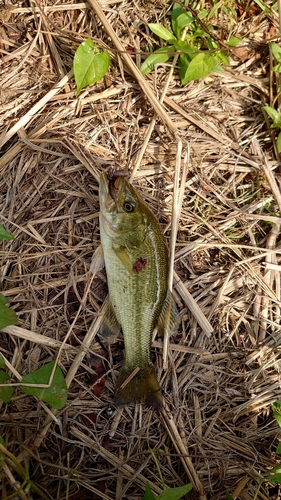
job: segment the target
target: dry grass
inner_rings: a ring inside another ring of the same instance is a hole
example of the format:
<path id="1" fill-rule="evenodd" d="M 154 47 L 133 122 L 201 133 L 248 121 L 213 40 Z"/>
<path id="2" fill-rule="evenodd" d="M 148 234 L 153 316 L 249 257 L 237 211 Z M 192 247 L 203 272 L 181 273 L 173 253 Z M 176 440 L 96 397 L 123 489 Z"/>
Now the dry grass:
<path id="1" fill-rule="evenodd" d="M 1 333 L 0 348 L 6 359 L 13 382 L 52 359 L 57 358 L 70 388 L 66 408 L 55 412 L 16 390 L 11 403 L 1 405 L 0 436 L 49 499 L 141 499 L 148 480 L 155 494 L 161 492 L 161 482 L 148 448 L 165 450 L 158 460 L 167 486 L 174 487 L 192 481 L 195 487 L 192 498 L 224 500 L 226 490 L 240 500 L 253 500 L 257 482 L 275 464 L 279 430 L 269 406 L 281 397 L 280 384 L 280 268 L 280 227 L 281 221 L 280 170 L 261 108 L 274 92 L 269 76 L 269 58 L 265 44 L 278 27 L 278 18 L 273 12 L 264 15 L 254 3 L 237 20 L 233 33 L 246 35 L 244 52 L 232 57 L 232 69 L 180 87 L 176 73 L 160 66 L 155 73 L 140 79 L 137 68 L 140 62 L 139 51 L 148 51 L 148 22 L 162 22 L 167 8 L 162 0 L 152 3 L 122 0 L 70 4 L 66 1 L 4 2 L 5 7 L 0 11 L 1 65 L 0 113 L 1 223 L 16 236 L 16 241 L 4 241 L 1 250 L 1 289 L 19 317 L 19 327 L 8 327 Z M 115 165 L 133 170 L 134 182 L 157 216 L 170 242 L 174 175 L 179 141 L 183 142 L 180 166 L 182 209 L 173 215 L 178 224 L 175 258 L 174 288 L 182 324 L 170 341 L 163 360 L 163 339 L 156 338 L 153 345 L 158 373 L 166 403 L 161 415 L 140 406 L 111 409 L 115 379 L 122 362 L 122 339 L 111 346 L 100 342 L 97 333 L 106 292 L 106 278 L 103 270 L 92 274 L 91 259 L 99 243 L 98 212 L 98 179 L 101 171 Z M 76 100 L 71 68 L 76 46 L 89 36 L 112 53 L 112 62 L 108 75 L 96 85 L 88 88 Z M 2 498 L 40 498 L 25 490 L 9 457 L 0 473 Z M 277 499 L 277 490 L 264 487 L 257 498 Z"/>

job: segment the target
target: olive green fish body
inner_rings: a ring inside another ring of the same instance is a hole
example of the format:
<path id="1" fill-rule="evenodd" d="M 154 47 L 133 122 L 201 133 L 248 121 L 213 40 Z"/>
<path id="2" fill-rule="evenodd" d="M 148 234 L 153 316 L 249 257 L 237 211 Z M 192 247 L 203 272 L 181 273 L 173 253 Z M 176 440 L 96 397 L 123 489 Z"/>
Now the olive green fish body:
<path id="1" fill-rule="evenodd" d="M 158 222 L 149 208 L 141 199 L 133 187 L 125 178 L 118 178 L 112 186 L 106 175 L 102 173 L 100 181 L 100 232 L 108 283 L 110 306 L 123 332 L 125 348 L 125 361 L 118 378 L 115 395 L 116 404 L 145 401 L 149 406 L 160 407 L 162 399 L 151 358 L 151 346 L 152 334 L 157 323 L 167 296 L 167 286 L 168 256 L 166 246 Z"/>

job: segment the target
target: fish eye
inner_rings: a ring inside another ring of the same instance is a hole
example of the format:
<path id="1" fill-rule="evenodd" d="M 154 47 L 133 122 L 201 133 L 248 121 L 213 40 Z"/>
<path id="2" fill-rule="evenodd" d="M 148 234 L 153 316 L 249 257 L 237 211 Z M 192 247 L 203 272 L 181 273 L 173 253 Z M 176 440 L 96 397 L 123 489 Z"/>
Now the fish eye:
<path id="1" fill-rule="evenodd" d="M 125 212 L 130 213 L 134 211 L 135 207 L 136 206 L 132 203 L 128 201 L 125 201 L 123 205 L 123 208 Z"/>

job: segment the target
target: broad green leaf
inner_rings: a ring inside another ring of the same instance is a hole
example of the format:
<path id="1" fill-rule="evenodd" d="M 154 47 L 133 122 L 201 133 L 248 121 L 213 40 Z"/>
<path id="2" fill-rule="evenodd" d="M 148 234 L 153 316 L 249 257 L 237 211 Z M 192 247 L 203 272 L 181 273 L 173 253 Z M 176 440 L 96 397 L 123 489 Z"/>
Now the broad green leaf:
<path id="1" fill-rule="evenodd" d="M 10 308 L 6 306 L 7 301 L 5 297 L 0 293 L 0 330 L 6 327 L 6 326 L 13 325 L 18 323 L 18 320 L 16 314 L 13 309 Z"/>
<path id="2" fill-rule="evenodd" d="M 184 12 L 178 16 L 174 22 L 173 29 L 177 39 L 180 39 L 181 33 L 184 27 L 185 27 L 195 21 L 191 13 L 187 12 Z"/>
<path id="3" fill-rule="evenodd" d="M 280 441 L 277 447 L 276 452 L 277 454 L 281 454 L 281 443 Z"/>
<path id="4" fill-rule="evenodd" d="M 263 108 L 274 122 L 277 122 L 279 118 L 279 113 L 273 108 L 269 106 L 264 106 Z"/>
<path id="5" fill-rule="evenodd" d="M 171 56 L 171 52 L 175 52 L 175 50 L 174 46 L 167 46 L 169 47 L 164 47 L 157 50 L 147 57 L 140 67 L 140 71 L 143 75 L 153 70 L 156 64 L 164 63 L 168 61 Z"/>
<path id="6" fill-rule="evenodd" d="M 158 500 L 179 500 L 185 495 L 192 490 L 193 487 L 192 484 L 188 484 L 183 486 L 174 488 L 165 488 L 161 494 L 159 495 Z"/>
<path id="7" fill-rule="evenodd" d="M 0 242 L 5 239 L 15 239 L 15 237 L 7 231 L 6 231 L 4 227 L 0 224 Z"/>
<path id="8" fill-rule="evenodd" d="M 148 25 L 151 31 L 161 38 L 169 42 L 169 43 L 173 43 L 177 40 L 176 39 L 172 32 L 170 31 L 160 24 L 154 23 L 149 23 Z"/>
<path id="9" fill-rule="evenodd" d="M 0 453 L 0 466 L 2 466 L 5 460 L 5 456 L 3 452 L 1 450 Z M 5 442 L 2 436 L 0 436 L 0 443 L 3 447 L 7 447 L 5 445 Z"/>
<path id="10" fill-rule="evenodd" d="M 37 370 L 23 377 L 21 387 L 22 391 L 27 394 L 36 396 L 38 399 L 48 403 L 56 409 L 60 409 L 65 406 L 67 399 L 67 388 L 63 374 L 61 370 L 57 365 L 51 386 L 47 388 L 25 386 L 24 383 L 33 384 L 49 384 L 50 378 L 55 362 L 53 361 L 47 364 L 46 364 Z"/>
<path id="11" fill-rule="evenodd" d="M 273 55 L 275 58 L 277 62 L 281 63 L 281 48 L 278 44 L 274 42 L 270 42 L 270 44 L 269 45 Z"/>
<path id="12" fill-rule="evenodd" d="M 214 70 L 214 59 L 213 57 L 203 53 L 200 53 L 194 57 L 184 72 L 183 72 L 181 67 L 180 69 L 180 76 L 182 85 L 184 85 L 190 81 L 194 80 L 198 80 L 204 77 Z"/>
<path id="13" fill-rule="evenodd" d="M 144 500 L 156 500 L 156 498 L 151 490 L 150 486 L 148 482 L 146 482 L 146 486 L 145 493 L 143 499 Z"/>
<path id="14" fill-rule="evenodd" d="M 98 46 L 89 38 L 78 47 L 74 56 L 73 67 L 75 80 L 77 89 L 76 93 L 76 97 L 78 96 L 82 88 L 83 88 L 98 81 L 103 78 L 107 71 L 110 63 L 110 56 L 107 51 L 101 52 Z"/>
<path id="15" fill-rule="evenodd" d="M 278 152 L 280 153 L 281 151 L 281 131 L 278 135 L 276 143 Z M 281 426 L 280 423 L 279 425 Z M 281 415 L 280 416 L 281 418 Z"/>
<path id="16" fill-rule="evenodd" d="M 1 353 L 0 354 L 0 368 L 4 368 L 5 366 L 5 361 Z"/>
<path id="17" fill-rule="evenodd" d="M 235 47 L 240 43 L 241 39 L 241 37 L 233 37 L 229 39 L 226 43 L 229 47 Z"/>
<path id="18" fill-rule="evenodd" d="M 13 387 L 9 387 L 8 385 L 6 386 L 4 386 L 0 387 L 0 400 L 1 398 L 4 402 L 5 403 L 9 403 L 12 397 L 14 391 Z M 2 370 L 0 370 L 0 384 L 2 384 L 6 381 L 10 379 L 10 377 L 7 373 Z"/>

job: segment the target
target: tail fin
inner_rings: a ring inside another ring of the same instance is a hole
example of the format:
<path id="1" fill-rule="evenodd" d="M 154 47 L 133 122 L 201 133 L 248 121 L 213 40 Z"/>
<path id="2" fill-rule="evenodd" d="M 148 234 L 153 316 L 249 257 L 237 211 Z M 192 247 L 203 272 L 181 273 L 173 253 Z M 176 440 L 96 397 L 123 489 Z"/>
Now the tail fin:
<path id="1" fill-rule="evenodd" d="M 162 396 L 156 376 L 154 365 L 150 364 L 145 368 L 137 371 L 128 367 L 124 366 L 121 369 L 117 382 L 115 392 L 114 401 L 117 406 L 126 404 L 144 402 L 146 405 L 155 409 L 161 409 L 162 405 Z"/>

